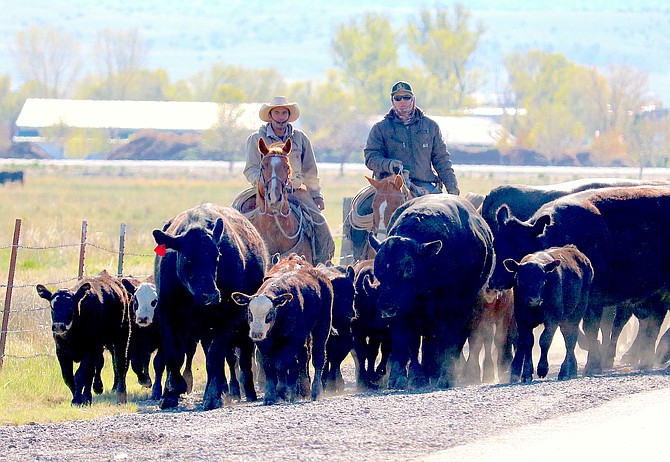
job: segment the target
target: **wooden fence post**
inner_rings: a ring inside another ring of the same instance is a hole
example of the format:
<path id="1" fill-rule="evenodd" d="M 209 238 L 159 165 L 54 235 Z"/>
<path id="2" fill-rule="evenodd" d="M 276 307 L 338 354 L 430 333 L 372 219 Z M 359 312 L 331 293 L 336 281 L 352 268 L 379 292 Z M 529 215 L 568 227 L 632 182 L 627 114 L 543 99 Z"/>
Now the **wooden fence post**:
<path id="1" fill-rule="evenodd" d="M 122 277 L 123 275 L 124 256 L 125 248 L 125 244 L 126 224 L 122 223 L 120 227 L 120 234 L 119 251 L 118 268 L 117 273 L 118 277 Z"/>
<path id="2" fill-rule="evenodd" d="M 0 369 L 2 368 L 4 361 L 4 355 L 5 351 L 10 310 L 16 262 L 21 225 L 21 219 L 16 219 L 11 253 L 7 287 L 6 289 L 5 302 L 3 311 L 2 328 L 0 332 Z"/>
<path id="3" fill-rule="evenodd" d="M 85 250 L 87 234 L 87 221 L 83 220 L 82 223 L 81 236 L 80 247 L 79 266 L 78 279 L 80 280 L 83 278 L 85 261 Z"/>

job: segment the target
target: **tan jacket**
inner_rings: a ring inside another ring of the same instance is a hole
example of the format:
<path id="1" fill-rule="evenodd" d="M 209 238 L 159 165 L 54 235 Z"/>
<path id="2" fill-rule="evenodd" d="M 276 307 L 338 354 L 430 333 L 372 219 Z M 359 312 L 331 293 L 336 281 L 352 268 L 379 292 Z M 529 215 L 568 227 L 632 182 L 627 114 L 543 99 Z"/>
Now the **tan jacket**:
<path id="1" fill-rule="evenodd" d="M 260 173 L 260 163 L 261 155 L 258 149 L 258 140 L 262 136 L 268 145 L 275 142 L 285 142 L 289 136 L 293 144 L 292 150 L 289 156 L 292 172 L 291 179 L 295 190 L 304 185 L 312 198 L 321 197 L 320 181 L 315 157 L 311 143 L 307 136 L 300 130 L 294 129 L 290 123 L 287 128 L 287 137 L 281 138 L 274 134 L 270 122 L 258 128 L 260 129 L 248 137 L 246 145 L 246 165 L 243 173 L 249 182 L 255 187 Z"/>

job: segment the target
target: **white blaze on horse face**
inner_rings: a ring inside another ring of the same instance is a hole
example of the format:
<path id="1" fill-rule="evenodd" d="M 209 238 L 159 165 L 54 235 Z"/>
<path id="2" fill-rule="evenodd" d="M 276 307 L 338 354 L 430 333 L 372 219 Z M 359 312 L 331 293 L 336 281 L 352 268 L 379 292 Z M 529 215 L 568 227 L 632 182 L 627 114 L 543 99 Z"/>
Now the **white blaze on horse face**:
<path id="1" fill-rule="evenodd" d="M 273 324 L 266 321 L 271 310 L 274 309 L 272 301 L 270 298 L 264 295 L 259 295 L 251 300 L 249 304 L 250 319 L 249 320 L 250 330 L 249 334 L 253 341 L 261 341 L 265 339 L 272 325 Z"/>
<path id="2" fill-rule="evenodd" d="M 144 327 L 149 325 L 153 322 L 156 304 L 157 304 L 157 292 L 154 284 L 143 282 L 138 287 L 134 295 L 137 303 L 136 314 L 136 323 L 140 326 Z"/>
<path id="3" fill-rule="evenodd" d="M 276 156 L 271 159 L 272 174 L 271 179 L 268 190 L 270 204 L 277 204 L 281 200 L 281 196 L 279 192 L 282 187 L 282 185 L 278 178 L 277 169 L 278 166 L 281 165 L 282 160 Z"/>
<path id="4" fill-rule="evenodd" d="M 386 217 L 386 210 L 388 205 L 388 201 L 383 201 L 379 207 L 379 222 L 377 228 L 377 233 L 380 234 L 386 235 L 387 227 L 387 222 L 389 221 Z"/>

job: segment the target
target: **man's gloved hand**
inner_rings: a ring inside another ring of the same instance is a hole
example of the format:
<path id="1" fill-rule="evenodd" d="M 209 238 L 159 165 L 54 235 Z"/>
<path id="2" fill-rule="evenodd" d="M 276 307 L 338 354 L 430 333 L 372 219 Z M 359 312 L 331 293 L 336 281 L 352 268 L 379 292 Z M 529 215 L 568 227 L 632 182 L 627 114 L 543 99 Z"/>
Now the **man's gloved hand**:
<path id="1" fill-rule="evenodd" d="M 402 172 L 403 168 L 403 164 L 400 160 L 392 159 L 389 162 L 388 168 L 388 172 L 398 174 Z"/>
<path id="2" fill-rule="evenodd" d="M 325 209 L 325 202 L 323 197 L 319 196 L 316 197 L 312 199 L 321 212 L 322 211 Z"/>
<path id="3" fill-rule="evenodd" d="M 451 188 L 446 189 L 448 190 L 446 191 L 450 194 L 456 195 L 460 195 L 460 191 L 457 186 L 456 188 L 455 186 Z"/>

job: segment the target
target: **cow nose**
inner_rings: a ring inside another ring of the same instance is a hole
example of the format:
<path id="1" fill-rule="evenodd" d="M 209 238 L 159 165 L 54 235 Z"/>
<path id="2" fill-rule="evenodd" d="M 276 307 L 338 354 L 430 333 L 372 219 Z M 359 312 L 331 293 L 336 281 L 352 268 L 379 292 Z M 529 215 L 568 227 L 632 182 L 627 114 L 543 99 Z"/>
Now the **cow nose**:
<path id="1" fill-rule="evenodd" d="M 63 323 L 53 323 L 52 326 L 52 332 L 55 334 L 64 334 L 66 331 L 66 325 Z"/>
<path id="2" fill-rule="evenodd" d="M 394 307 L 388 307 L 381 310 L 382 319 L 389 318 L 396 316 L 397 312 L 397 307 L 393 306 Z"/>
<path id="3" fill-rule="evenodd" d="M 527 301 L 527 305 L 530 307 L 538 307 L 542 305 L 543 301 L 543 299 L 538 297 L 532 297 L 534 298 L 529 298 Z"/>
<path id="4" fill-rule="evenodd" d="M 145 327 L 149 325 L 150 323 L 150 319 L 147 317 L 138 317 L 136 323 L 141 327 Z"/>
<path id="5" fill-rule="evenodd" d="M 255 341 L 259 341 L 264 339 L 264 333 L 261 331 L 250 331 L 250 335 L 251 339 Z"/>

